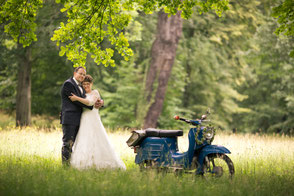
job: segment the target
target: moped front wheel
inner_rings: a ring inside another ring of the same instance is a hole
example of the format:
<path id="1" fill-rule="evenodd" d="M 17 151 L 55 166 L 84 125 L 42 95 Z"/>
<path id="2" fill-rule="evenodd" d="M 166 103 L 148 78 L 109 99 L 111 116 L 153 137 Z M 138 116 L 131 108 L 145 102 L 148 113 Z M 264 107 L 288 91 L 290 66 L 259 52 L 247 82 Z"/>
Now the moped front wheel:
<path id="1" fill-rule="evenodd" d="M 223 154 L 210 154 L 205 157 L 205 158 L 203 166 L 203 176 L 206 177 L 226 177 L 230 178 L 234 175 L 235 171 L 233 162 L 232 161 L 227 155 Z"/>

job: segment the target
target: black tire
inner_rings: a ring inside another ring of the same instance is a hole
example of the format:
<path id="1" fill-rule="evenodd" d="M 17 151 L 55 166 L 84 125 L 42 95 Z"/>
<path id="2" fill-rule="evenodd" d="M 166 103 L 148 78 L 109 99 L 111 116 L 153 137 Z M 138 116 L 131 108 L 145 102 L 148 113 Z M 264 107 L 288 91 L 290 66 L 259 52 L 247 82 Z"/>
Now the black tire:
<path id="1" fill-rule="evenodd" d="M 220 177 L 225 176 L 231 178 L 232 178 L 235 172 L 234 165 L 232 161 L 227 155 L 223 154 L 210 154 L 205 157 L 205 158 L 203 166 L 203 176 L 206 177 L 212 176 L 213 177 Z"/>
<path id="2" fill-rule="evenodd" d="M 139 164 L 140 170 L 142 172 L 154 171 L 155 172 L 159 174 L 162 174 L 163 176 L 167 174 L 168 172 L 168 168 L 166 167 L 160 167 L 159 168 L 158 163 L 157 163 L 153 160 L 146 160 L 144 161 Z"/>

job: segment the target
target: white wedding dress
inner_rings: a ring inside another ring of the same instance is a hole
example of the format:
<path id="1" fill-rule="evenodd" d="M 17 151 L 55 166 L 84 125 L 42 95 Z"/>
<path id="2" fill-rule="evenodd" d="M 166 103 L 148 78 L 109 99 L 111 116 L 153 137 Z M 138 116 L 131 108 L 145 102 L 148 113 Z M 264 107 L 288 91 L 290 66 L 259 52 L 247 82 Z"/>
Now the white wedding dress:
<path id="1" fill-rule="evenodd" d="M 98 109 L 94 108 L 92 110 L 84 109 L 81 118 L 80 127 L 73 147 L 73 151 L 70 162 L 73 167 L 79 169 L 86 169 L 91 168 L 102 169 L 106 168 L 115 169 L 115 168 L 126 169 L 126 167 L 122 160 L 118 156 L 110 142 L 105 129 L 101 121 Z M 86 98 L 90 101 L 89 105 L 93 105 L 100 96 L 97 90 L 93 90 L 90 94 L 86 94 Z"/>

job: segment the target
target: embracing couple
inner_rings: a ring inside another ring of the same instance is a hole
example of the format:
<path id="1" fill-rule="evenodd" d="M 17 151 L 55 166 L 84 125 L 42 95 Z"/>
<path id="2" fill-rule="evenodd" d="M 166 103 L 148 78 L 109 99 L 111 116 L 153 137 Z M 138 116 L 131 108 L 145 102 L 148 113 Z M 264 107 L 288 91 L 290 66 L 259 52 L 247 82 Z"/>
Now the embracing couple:
<path id="1" fill-rule="evenodd" d="M 61 120 L 63 133 L 62 160 L 63 165 L 70 165 L 75 168 L 80 169 L 94 168 L 98 169 L 111 168 L 118 168 L 125 169 L 126 167 L 122 160 L 119 158 L 110 142 L 105 129 L 101 121 L 99 113 L 99 108 L 103 106 L 104 102 L 101 98 L 99 92 L 96 90 L 92 90 L 93 79 L 90 75 L 86 75 L 86 70 L 82 67 L 77 67 L 74 71 L 73 77 L 65 81 L 62 87 L 61 92 L 62 103 Z"/>

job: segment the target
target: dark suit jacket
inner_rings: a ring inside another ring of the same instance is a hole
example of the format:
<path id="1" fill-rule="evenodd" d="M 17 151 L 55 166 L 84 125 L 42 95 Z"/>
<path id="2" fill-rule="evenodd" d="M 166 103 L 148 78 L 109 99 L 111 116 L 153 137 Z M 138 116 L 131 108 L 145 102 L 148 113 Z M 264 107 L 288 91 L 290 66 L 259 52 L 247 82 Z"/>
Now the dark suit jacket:
<path id="1" fill-rule="evenodd" d="M 61 124 L 72 125 L 77 125 L 77 127 L 80 123 L 80 120 L 83 109 L 82 108 L 84 107 L 89 109 L 93 109 L 93 106 L 88 106 L 81 103 L 77 101 L 73 102 L 68 98 L 73 93 L 78 96 L 83 98 L 87 97 L 85 96 L 85 92 L 84 88 L 82 94 L 78 86 L 75 82 L 72 77 L 71 78 L 65 81 L 61 89 L 62 108 L 61 113 L 60 122 Z"/>

